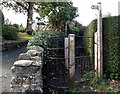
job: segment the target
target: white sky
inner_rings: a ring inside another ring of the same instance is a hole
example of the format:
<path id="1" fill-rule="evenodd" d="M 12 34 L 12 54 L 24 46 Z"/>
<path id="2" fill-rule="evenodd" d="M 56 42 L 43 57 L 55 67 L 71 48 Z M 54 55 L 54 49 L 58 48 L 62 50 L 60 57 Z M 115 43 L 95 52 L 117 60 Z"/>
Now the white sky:
<path id="1" fill-rule="evenodd" d="M 76 18 L 76 20 L 86 26 L 94 19 L 96 18 L 96 16 L 97 10 L 92 10 L 91 7 L 93 5 L 95 5 L 99 2 L 103 3 L 102 4 L 102 14 L 104 15 L 108 13 L 109 12 L 110 12 L 112 16 L 118 15 L 118 3 L 120 0 L 72 0 L 73 3 L 75 7 L 78 7 L 78 11 L 79 17 Z M 14 11 L 10 10 L 10 11 L 3 9 L 3 11 L 5 18 L 8 18 L 12 23 L 16 23 L 20 25 L 22 22 L 23 26 L 27 27 L 26 26 L 27 17 L 26 16 L 22 14 L 16 13 Z M 35 14 L 34 17 L 35 19 Z"/>

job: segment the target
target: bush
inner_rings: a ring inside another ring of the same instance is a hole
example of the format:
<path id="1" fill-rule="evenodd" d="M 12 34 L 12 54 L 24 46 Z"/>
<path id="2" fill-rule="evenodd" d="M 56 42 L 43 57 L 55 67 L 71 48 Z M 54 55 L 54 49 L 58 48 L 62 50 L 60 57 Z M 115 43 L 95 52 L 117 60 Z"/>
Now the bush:
<path id="1" fill-rule="evenodd" d="M 47 55 L 48 56 L 54 56 L 52 57 L 60 56 L 58 57 L 64 56 L 64 48 L 63 50 L 59 49 L 61 50 L 49 50 L 46 48 L 61 48 L 62 47 L 63 49 L 64 45 L 64 37 L 62 33 L 55 31 L 46 31 L 37 33 L 36 34 L 30 41 L 29 40 L 28 47 L 31 46 L 35 45 L 36 46 L 42 46 L 40 47 L 44 48 L 44 52 L 43 56 L 45 61 L 44 61 L 45 63 L 47 59 L 45 59 Z"/>
<path id="2" fill-rule="evenodd" d="M 4 39 L 9 40 L 16 40 L 18 37 L 18 29 L 10 25 L 4 25 L 3 28 L 2 35 Z"/>
<path id="3" fill-rule="evenodd" d="M 86 27 L 84 26 L 78 27 L 80 28 L 73 26 L 75 27 L 69 27 L 69 25 L 67 29 L 68 29 L 67 33 L 68 31 L 68 34 L 74 34 L 79 36 L 83 36 L 84 33 L 86 29 Z"/>
<path id="4" fill-rule="evenodd" d="M 14 27 L 18 29 L 19 29 L 19 25 L 17 24 L 13 24 Z"/>
<path id="5" fill-rule="evenodd" d="M 76 27 L 70 27 L 70 30 L 74 32 L 78 32 L 80 30 Z"/>
<path id="6" fill-rule="evenodd" d="M 25 26 L 24 28 L 21 24 L 19 27 L 19 32 L 20 32 L 24 33 L 25 31 Z"/>
<path id="7" fill-rule="evenodd" d="M 30 35 L 32 35 L 33 31 L 34 30 L 26 30 L 26 33 Z"/>
<path id="8" fill-rule="evenodd" d="M 28 46 L 34 46 L 32 45 L 39 46 L 40 46 L 44 48 L 45 50 L 47 44 L 49 47 L 56 47 L 60 46 L 61 42 L 63 42 L 64 38 L 63 37 L 63 33 L 55 31 L 44 31 L 36 33 L 36 35 L 29 41 Z M 49 38 L 47 42 L 47 40 L 48 36 Z M 55 37 L 57 38 L 54 38 Z"/>

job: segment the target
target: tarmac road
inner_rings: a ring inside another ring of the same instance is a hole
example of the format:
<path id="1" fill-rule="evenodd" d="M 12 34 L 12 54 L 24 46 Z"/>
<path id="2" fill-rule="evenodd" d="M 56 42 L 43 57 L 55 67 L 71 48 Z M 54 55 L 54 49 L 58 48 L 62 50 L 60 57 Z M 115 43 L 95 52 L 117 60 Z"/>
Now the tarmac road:
<path id="1" fill-rule="evenodd" d="M 0 83 L 1 85 L 0 86 L 2 86 L 0 89 L 0 93 L 1 91 L 4 92 L 10 92 L 10 81 L 12 76 L 11 69 L 12 66 L 15 61 L 17 60 L 20 53 L 25 53 L 27 51 L 26 46 L 22 46 L 24 47 L 17 48 L 10 50 L 0 53 L 0 57 L 3 57 L 1 58 L 0 59 L 3 59 L 1 60 L 0 60 L 1 62 L 0 63 L 1 67 L 0 68 L 2 71 L 0 74 Z"/>

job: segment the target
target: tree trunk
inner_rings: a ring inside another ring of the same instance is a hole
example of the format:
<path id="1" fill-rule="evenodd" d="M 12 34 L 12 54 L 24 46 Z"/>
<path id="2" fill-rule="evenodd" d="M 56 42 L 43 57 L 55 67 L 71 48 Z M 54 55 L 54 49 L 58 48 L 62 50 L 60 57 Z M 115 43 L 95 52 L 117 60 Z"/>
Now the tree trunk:
<path id="1" fill-rule="evenodd" d="M 28 8 L 28 12 L 27 25 L 27 30 L 32 30 L 33 18 L 33 9 L 34 3 L 32 2 L 28 2 L 29 6 Z"/>

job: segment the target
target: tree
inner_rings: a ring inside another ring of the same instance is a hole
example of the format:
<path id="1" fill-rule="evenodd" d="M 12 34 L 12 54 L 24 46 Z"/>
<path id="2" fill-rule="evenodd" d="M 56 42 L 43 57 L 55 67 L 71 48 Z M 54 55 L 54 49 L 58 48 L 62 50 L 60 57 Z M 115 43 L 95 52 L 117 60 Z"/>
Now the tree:
<path id="1" fill-rule="evenodd" d="M 34 5 L 36 4 L 33 2 L 21 2 L 13 1 L 11 2 L 4 2 L 0 3 L 5 7 L 13 10 L 16 12 L 18 12 L 26 14 L 27 12 L 27 18 L 28 16 L 27 21 L 27 27 L 25 27 L 29 30 L 32 30 L 32 22 L 33 18 L 32 20 L 33 16 L 33 9 L 35 9 Z"/>
<path id="2" fill-rule="evenodd" d="M 49 25 L 50 23 L 51 25 L 53 30 L 65 31 L 65 26 L 68 21 L 72 21 L 74 18 L 78 16 L 77 13 L 77 8 L 73 6 L 72 2 L 18 2 L 14 1 L 12 2 L 2 2 L 3 6 L 6 7 L 10 8 L 16 12 L 25 13 L 23 14 L 27 13 L 28 18 L 27 19 L 27 28 L 28 30 L 32 30 L 33 11 L 38 12 L 40 16 L 40 17 L 44 18 L 47 17 Z"/>
<path id="3" fill-rule="evenodd" d="M 40 7 L 38 8 L 38 12 L 40 16 L 41 17 L 45 18 L 46 16 L 48 19 L 48 23 L 51 24 L 52 24 L 52 29 L 55 30 L 63 31 L 64 33 L 65 29 L 65 26 L 67 22 L 71 21 L 76 17 L 78 16 L 77 12 L 77 8 L 73 6 L 72 2 L 46 2 L 48 3 L 42 2 L 44 3 L 40 3 Z"/>
<path id="4" fill-rule="evenodd" d="M 4 16 L 2 11 L 0 9 L 0 23 L 1 27 L 3 23 L 4 25 Z"/>

